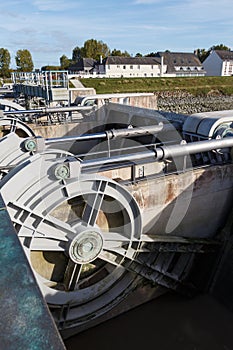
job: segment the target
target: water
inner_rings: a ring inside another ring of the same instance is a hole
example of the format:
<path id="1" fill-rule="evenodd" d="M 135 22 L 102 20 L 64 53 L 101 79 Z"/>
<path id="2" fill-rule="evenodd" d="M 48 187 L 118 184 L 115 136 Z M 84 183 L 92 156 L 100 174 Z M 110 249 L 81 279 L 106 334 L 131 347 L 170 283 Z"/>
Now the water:
<path id="1" fill-rule="evenodd" d="M 145 350 L 149 349 L 158 350 L 233 350 L 233 313 L 211 296 L 207 295 L 200 295 L 190 299 L 173 293 L 169 293 L 153 300 L 117 317 L 81 333 L 66 340 L 65 343 L 67 350 L 89 349 L 98 350 L 138 350 L 136 349 Z"/>

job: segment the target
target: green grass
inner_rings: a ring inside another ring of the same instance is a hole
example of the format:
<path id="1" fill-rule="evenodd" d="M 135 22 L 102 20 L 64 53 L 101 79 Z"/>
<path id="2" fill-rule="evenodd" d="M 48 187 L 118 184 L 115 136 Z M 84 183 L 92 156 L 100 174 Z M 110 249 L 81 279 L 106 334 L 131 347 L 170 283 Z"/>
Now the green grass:
<path id="1" fill-rule="evenodd" d="M 173 78 L 99 78 L 81 79 L 82 84 L 86 87 L 93 87 L 98 94 L 103 93 L 133 92 L 150 92 L 173 91 L 182 90 L 191 93 L 196 96 L 200 95 L 204 96 L 211 92 L 215 91 L 220 93 L 224 95 L 233 95 L 233 76 L 230 77 L 195 77 Z"/>

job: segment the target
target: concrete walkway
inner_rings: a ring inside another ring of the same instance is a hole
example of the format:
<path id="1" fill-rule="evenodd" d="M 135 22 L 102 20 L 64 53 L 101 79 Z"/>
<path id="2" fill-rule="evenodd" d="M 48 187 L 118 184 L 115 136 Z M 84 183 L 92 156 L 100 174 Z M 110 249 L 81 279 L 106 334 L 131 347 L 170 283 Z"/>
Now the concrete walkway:
<path id="1" fill-rule="evenodd" d="M 69 81 L 71 81 L 75 88 L 84 88 L 83 84 L 81 83 L 79 79 L 72 79 Z"/>

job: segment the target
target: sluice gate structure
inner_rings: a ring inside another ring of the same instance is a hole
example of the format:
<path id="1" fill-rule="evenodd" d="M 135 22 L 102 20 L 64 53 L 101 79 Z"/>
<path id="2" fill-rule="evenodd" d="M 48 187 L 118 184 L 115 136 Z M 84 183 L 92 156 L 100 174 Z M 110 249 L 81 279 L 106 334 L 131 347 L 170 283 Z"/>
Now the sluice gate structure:
<path id="1" fill-rule="evenodd" d="M 45 71 L 43 72 L 33 72 L 29 73 L 27 72 L 16 72 L 12 74 L 12 78 L 14 91 L 15 95 L 18 96 L 22 95 L 26 98 L 34 98 L 34 97 L 42 99 L 48 104 L 55 101 L 58 102 L 62 101 L 68 103 L 69 99 L 69 88 L 68 71 Z"/>
<path id="2" fill-rule="evenodd" d="M 25 104 L 28 110 L 29 109 L 35 108 L 35 104 L 38 106 L 42 105 L 47 107 L 80 105 L 81 106 L 95 105 L 99 107 L 106 103 L 111 102 L 134 105 L 138 106 L 139 105 L 145 104 L 151 108 L 157 108 L 157 97 L 152 93 L 125 93 L 103 94 L 96 94 L 94 89 L 82 87 L 83 88 L 73 88 L 72 79 L 69 78 L 70 76 L 67 71 L 43 71 L 41 72 L 16 72 L 12 73 L 12 80 L 14 95 L 16 100 L 19 100 Z"/>
<path id="3" fill-rule="evenodd" d="M 3 112 L 0 121 L 1 132 L 0 145 L 0 192 L 14 229 L 15 236 L 21 246 L 56 325 L 63 338 L 73 335 L 171 290 L 190 296 L 203 291 L 207 291 L 219 297 L 223 295 L 221 288 L 222 284 L 232 285 L 223 270 L 230 269 L 229 255 L 232 247 L 232 226 L 231 221 L 233 186 L 232 157 L 233 137 L 233 111 L 223 111 L 183 115 L 109 102 L 101 107 L 88 106 L 89 110 L 78 123 L 57 123 L 50 125 L 27 124 L 18 117 L 25 111 Z M 232 305 L 229 295 L 225 300 Z M 34 112 L 30 110 L 24 115 Z"/>

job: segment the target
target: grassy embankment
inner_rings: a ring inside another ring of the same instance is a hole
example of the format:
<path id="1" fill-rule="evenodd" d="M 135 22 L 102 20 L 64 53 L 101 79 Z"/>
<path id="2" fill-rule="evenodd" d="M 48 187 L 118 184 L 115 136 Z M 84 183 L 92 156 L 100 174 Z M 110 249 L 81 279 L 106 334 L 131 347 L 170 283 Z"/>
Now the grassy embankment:
<path id="1" fill-rule="evenodd" d="M 229 77 L 199 77 L 169 78 L 101 78 L 81 79 L 82 84 L 86 87 L 93 87 L 98 94 L 105 93 L 132 92 L 146 92 L 179 91 L 184 91 L 190 93 L 195 96 L 205 96 L 208 94 L 212 94 L 233 95 L 233 76 Z"/>

